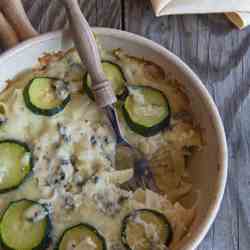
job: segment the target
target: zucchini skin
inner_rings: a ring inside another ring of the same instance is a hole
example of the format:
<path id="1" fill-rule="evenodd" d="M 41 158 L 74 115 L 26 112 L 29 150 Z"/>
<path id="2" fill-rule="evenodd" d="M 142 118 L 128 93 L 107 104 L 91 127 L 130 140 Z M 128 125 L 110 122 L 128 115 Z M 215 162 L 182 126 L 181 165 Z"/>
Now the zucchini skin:
<path id="1" fill-rule="evenodd" d="M 165 243 L 164 243 L 167 247 L 170 244 L 173 238 L 173 232 L 172 228 L 170 224 L 166 218 L 163 214 L 155 210 L 147 209 L 138 209 L 133 211 L 126 216 L 124 218 L 122 222 L 121 235 L 121 241 L 124 247 L 128 250 L 134 250 L 132 249 L 131 249 L 127 242 L 126 232 L 126 228 L 127 222 L 131 216 L 132 216 L 136 213 L 141 212 L 148 212 L 153 213 L 157 216 L 162 220 L 163 220 L 168 227 L 169 229 L 169 234 Z"/>
<path id="2" fill-rule="evenodd" d="M 48 219 L 47 222 L 47 227 L 46 234 L 42 242 L 36 247 L 29 250 L 45 250 L 48 248 L 52 241 L 51 242 L 50 234 L 52 229 L 52 225 L 50 219 Z M 26 199 L 19 199 L 21 200 L 11 201 L 8 206 L 4 211 L 0 220 L 0 224 L 1 224 L 3 217 L 5 213 L 13 204 L 24 201 L 32 202 L 34 205 L 37 204 L 38 204 L 38 202 L 32 200 Z M 18 250 L 16 249 L 11 248 L 4 244 L 1 234 L 0 235 L 0 246 L 2 250 Z M 48 211 L 46 207 L 43 205 L 39 203 L 47 212 Z"/>
<path id="3" fill-rule="evenodd" d="M 85 223 L 80 223 L 78 224 L 73 226 L 65 230 L 62 235 L 59 239 L 54 250 L 59 250 L 60 244 L 62 240 L 66 233 L 73 229 L 78 227 L 81 226 L 86 227 L 94 232 L 102 242 L 102 244 L 103 250 L 108 250 L 107 247 L 105 238 L 98 232 L 96 228 L 89 224 Z"/>
<path id="4" fill-rule="evenodd" d="M 46 110 L 35 106 L 32 103 L 30 100 L 29 93 L 29 88 L 32 83 L 34 79 L 47 78 L 54 80 L 62 80 L 57 78 L 51 77 L 36 77 L 32 79 L 29 82 L 25 87 L 23 91 L 23 95 L 24 101 L 28 109 L 32 112 L 37 115 L 48 116 L 52 116 L 62 111 L 69 102 L 71 100 L 71 96 L 70 95 L 62 101 L 62 103 L 58 106 L 54 108 Z"/>
<path id="5" fill-rule="evenodd" d="M 166 101 L 168 112 L 168 116 L 159 123 L 151 127 L 146 127 L 140 124 L 134 122 L 131 118 L 128 112 L 125 107 L 125 101 L 122 106 L 123 115 L 127 124 L 130 129 L 136 133 L 145 137 L 150 137 L 155 135 L 161 131 L 169 126 L 171 117 L 171 109 L 167 98 L 163 92 L 157 89 L 153 88 L 149 86 L 137 85 L 139 86 L 138 87 L 142 87 L 151 88 L 152 90 L 160 92 L 164 97 Z M 137 86 L 133 86 L 133 87 L 137 87 Z"/>
<path id="6" fill-rule="evenodd" d="M 87 72 L 84 77 L 83 80 L 83 91 L 86 92 L 86 93 L 92 101 L 95 101 L 95 98 L 93 93 L 91 89 L 88 85 L 87 82 L 88 72 Z M 119 95 L 116 95 L 117 99 L 121 100 L 125 100 L 125 99 L 129 93 L 128 89 L 125 84 L 124 88 L 123 93 Z M 126 82 L 126 79 L 124 74 L 120 66 L 110 61 L 106 60 L 102 60 L 102 63 L 108 63 L 116 66 L 120 71 L 125 82 Z"/>
<path id="7" fill-rule="evenodd" d="M 27 144 L 23 142 L 13 139 L 6 139 L 4 140 L 0 140 L 0 144 L 3 143 L 12 143 L 17 144 L 21 146 L 26 149 L 26 151 L 31 153 L 30 162 L 30 164 L 29 162 L 31 168 L 29 174 L 26 175 L 20 183 L 15 186 L 6 189 L 0 190 L 0 194 L 5 193 L 12 191 L 16 189 L 25 182 L 28 177 L 30 176 L 34 166 L 34 161 L 32 152 Z"/>

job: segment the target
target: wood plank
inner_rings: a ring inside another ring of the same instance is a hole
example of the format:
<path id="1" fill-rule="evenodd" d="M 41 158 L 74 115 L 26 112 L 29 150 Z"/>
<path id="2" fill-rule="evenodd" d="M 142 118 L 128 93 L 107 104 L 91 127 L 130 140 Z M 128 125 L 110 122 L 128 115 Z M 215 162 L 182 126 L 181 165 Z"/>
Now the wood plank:
<path id="1" fill-rule="evenodd" d="M 122 12 L 122 8 L 121 1 L 119 0 L 97 0 L 96 5 L 97 12 L 96 15 L 96 26 L 108 27 L 120 29 L 122 26 L 122 18 L 121 20 Z"/>
<path id="2" fill-rule="evenodd" d="M 198 249 L 203 250 L 213 249 L 214 250 L 222 250 L 248 249 L 250 245 L 250 218 L 249 211 L 250 207 L 249 190 L 249 151 L 250 147 L 249 142 L 249 118 L 250 106 L 247 107 L 249 90 L 249 61 L 246 60 L 250 57 L 249 42 L 249 29 L 239 32 L 225 19 L 223 15 L 179 16 L 175 16 L 155 18 L 149 2 L 128 0 L 125 3 L 125 28 L 130 31 L 147 37 L 161 44 L 182 58 L 200 77 L 208 89 L 217 104 L 224 122 L 229 146 L 229 175 L 228 184 L 222 206 L 214 224 L 206 238 Z"/>
<path id="3" fill-rule="evenodd" d="M 238 202 L 238 207 L 239 219 L 238 223 L 239 229 L 239 250 L 249 249 L 250 243 L 250 201 L 249 195 L 250 189 L 250 168 L 249 170 L 250 162 L 249 156 L 250 146 L 249 142 L 250 134 L 249 124 L 250 100 L 249 96 L 250 88 L 250 84 L 249 80 L 250 74 L 250 53 L 249 44 L 250 40 L 249 32 L 249 28 L 238 34 L 239 35 L 233 41 L 234 50 L 233 51 L 235 64 L 238 69 L 238 73 L 234 73 L 235 88 L 227 100 L 229 104 L 230 99 L 234 99 L 234 106 L 231 106 L 233 116 L 232 127 L 229 133 L 231 139 L 232 137 L 232 168 L 238 169 L 237 173 L 239 177 L 237 197 L 239 197 Z"/>
<path id="4" fill-rule="evenodd" d="M 28 0 L 22 0 L 28 15 L 32 23 L 37 30 L 42 33 L 63 28 L 66 24 L 65 11 L 61 2 L 56 0 L 36 0 L 32 1 Z M 84 0 L 80 0 L 79 2 L 82 10 L 88 21 L 92 26 L 101 26 L 119 28 L 121 27 L 121 2 L 116 0 L 107 1 L 103 0 L 90 0 L 92 1 Z"/>

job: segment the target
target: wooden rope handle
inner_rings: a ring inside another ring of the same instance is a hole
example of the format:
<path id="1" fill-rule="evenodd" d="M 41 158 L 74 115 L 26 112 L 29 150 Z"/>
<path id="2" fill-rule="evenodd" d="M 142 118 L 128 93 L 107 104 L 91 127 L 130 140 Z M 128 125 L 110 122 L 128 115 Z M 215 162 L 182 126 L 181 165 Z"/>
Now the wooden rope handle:
<path id="1" fill-rule="evenodd" d="M 3 46 L 5 48 L 10 48 L 18 44 L 19 40 L 15 31 L 12 27 L 7 21 L 2 12 L 0 12 L 0 40 L 1 46 Z"/>
<path id="2" fill-rule="evenodd" d="M 94 93 L 96 102 L 100 107 L 104 107 L 112 104 L 116 102 L 116 98 L 114 94 L 112 89 L 111 84 L 107 79 L 104 73 L 102 68 L 101 61 L 98 49 L 95 40 L 94 36 L 88 23 L 82 13 L 78 4 L 77 0 L 63 0 L 66 10 L 70 24 L 70 27 L 72 32 L 75 45 L 82 60 L 85 64 L 91 77 L 92 81 L 92 89 Z"/>
<path id="3" fill-rule="evenodd" d="M 7 48 L 15 45 L 20 41 L 22 41 L 38 35 L 38 32 L 34 29 L 29 20 L 26 14 L 22 4 L 21 0 L 2 0 L 0 1 L 0 5 L 1 17 L 2 25 L 5 24 L 5 32 L 0 32 L 1 38 L 1 39 L 6 45 Z M 14 36 L 13 30 L 16 34 L 15 37 L 18 37 L 14 43 Z M 10 43 L 6 43 L 7 39 L 13 41 Z"/>

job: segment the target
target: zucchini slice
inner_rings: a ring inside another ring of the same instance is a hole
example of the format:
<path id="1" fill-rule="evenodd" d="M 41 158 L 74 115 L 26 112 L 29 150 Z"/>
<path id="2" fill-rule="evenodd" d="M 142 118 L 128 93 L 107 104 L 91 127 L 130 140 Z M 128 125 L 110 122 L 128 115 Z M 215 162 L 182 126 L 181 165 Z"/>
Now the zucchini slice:
<path id="1" fill-rule="evenodd" d="M 47 248 L 49 244 L 49 239 L 50 223 L 47 211 L 45 207 L 38 203 L 34 201 L 24 199 L 19 201 L 11 202 L 9 206 L 2 216 L 0 227 L 0 238 L 2 249 L 19 250 L 43 250 Z M 33 220 L 30 218 L 30 214 L 34 214 L 34 216 L 40 215 L 40 218 L 37 220 Z"/>
<path id="2" fill-rule="evenodd" d="M 108 80 L 111 82 L 113 90 L 118 99 L 125 99 L 123 98 L 127 95 L 128 91 L 125 85 L 126 80 L 125 79 L 124 75 L 120 67 L 117 65 L 111 62 L 107 61 L 103 61 L 102 64 L 103 69 L 105 74 L 106 74 Z M 91 79 L 89 74 L 87 73 L 84 80 L 84 88 L 88 96 L 93 100 L 94 100 L 94 95 L 91 89 Z"/>
<path id="3" fill-rule="evenodd" d="M 149 137 L 156 134 L 168 126 L 170 121 L 171 113 L 169 103 L 167 98 L 160 90 L 147 86 L 136 85 L 138 86 L 129 86 L 129 95 L 127 96 L 123 105 L 123 111 L 124 117 L 127 123 L 131 130 L 145 137 Z"/>
<path id="4" fill-rule="evenodd" d="M 0 192 L 6 192 L 13 189 L 17 188 L 24 180 L 28 176 L 32 169 L 33 165 L 32 155 L 27 145 L 21 142 L 13 140 L 4 140 L 0 142 Z"/>
<path id="5" fill-rule="evenodd" d="M 131 250 L 152 250 L 150 249 L 158 250 L 165 249 L 164 246 L 169 246 L 172 239 L 172 229 L 170 224 L 164 215 L 154 210 L 144 209 L 138 209 L 129 214 L 123 219 L 122 226 L 122 242 L 126 249 Z"/>
<path id="6" fill-rule="evenodd" d="M 23 94 L 25 103 L 28 109 L 29 109 L 34 113 L 40 115 L 47 116 L 51 116 L 57 114 L 63 110 L 70 100 L 70 95 L 67 89 L 67 83 L 62 80 L 56 78 L 44 77 L 37 77 L 32 79 L 24 89 Z"/>
<path id="7" fill-rule="evenodd" d="M 77 225 L 72 227 L 66 230 L 61 237 L 58 244 L 57 249 L 58 250 L 67 250 L 73 248 L 71 249 L 80 250 L 107 250 L 106 242 L 104 238 L 93 226 L 86 224 L 79 224 Z"/>

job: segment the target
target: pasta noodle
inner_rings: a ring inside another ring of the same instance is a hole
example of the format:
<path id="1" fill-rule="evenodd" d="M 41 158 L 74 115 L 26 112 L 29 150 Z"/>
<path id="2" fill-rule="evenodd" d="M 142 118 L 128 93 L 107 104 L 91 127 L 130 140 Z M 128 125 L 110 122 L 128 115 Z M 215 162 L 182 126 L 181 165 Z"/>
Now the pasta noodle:
<path id="1" fill-rule="evenodd" d="M 65 229 L 79 222 L 88 223 L 97 227 L 106 239 L 109 250 L 118 245 L 122 248 L 120 240 L 120 231 L 122 220 L 127 214 L 136 209 L 144 208 L 156 210 L 164 214 L 169 221 L 173 229 L 173 239 L 170 249 L 186 234 L 195 214 L 195 206 L 189 209 L 183 207 L 179 202 L 180 198 L 190 193 L 193 188 L 192 183 L 186 163 L 186 159 L 192 155 L 193 149 L 201 150 L 202 142 L 200 131 L 193 124 L 193 119 L 188 110 L 189 102 L 176 81 L 169 79 L 161 68 L 152 62 L 130 56 L 120 49 L 111 52 L 102 49 L 99 45 L 103 59 L 107 59 L 120 66 L 129 84 L 149 85 L 159 89 L 165 94 L 169 101 L 173 115 L 168 128 L 151 137 L 145 137 L 132 131 L 126 123 L 122 114 L 120 102 L 116 104 L 122 131 L 129 143 L 138 148 L 148 159 L 158 187 L 164 194 L 158 194 L 147 189 L 138 188 L 134 191 L 124 189 L 122 185 L 127 183 L 133 178 L 134 172 L 132 168 L 120 169 L 115 165 L 116 139 L 105 116 L 97 107 L 94 101 L 87 96 L 82 89 L 82 83 L 86 70 L 75 49 L 45 55 L 39 59 L 39 64 L 31 71 L 8 83 L 8 87 L 0 95 L 0 115 L 7 117 L 7 123 L 0 124 L 0 140 L 11 138 L 27 143 L 32 150 L 34 161 L 33 173 L 21 187 L 9 193 L 0 195 L 0 213 L 5 205 L 12 200 L 26 198 L 34 199 L 48 206 L 53 227 L 53 238 L 57 240 Z M 62 111 L 50 116 L 39 115 L 28 108 L 24 100 L 23 89 L 33 78 L 40 76 L 53 77 L 67 83 L 66 87 L 70 94 L 70 100 Z M 182 117 L 183 112 L 188 114 L 188 120 Z"/>

